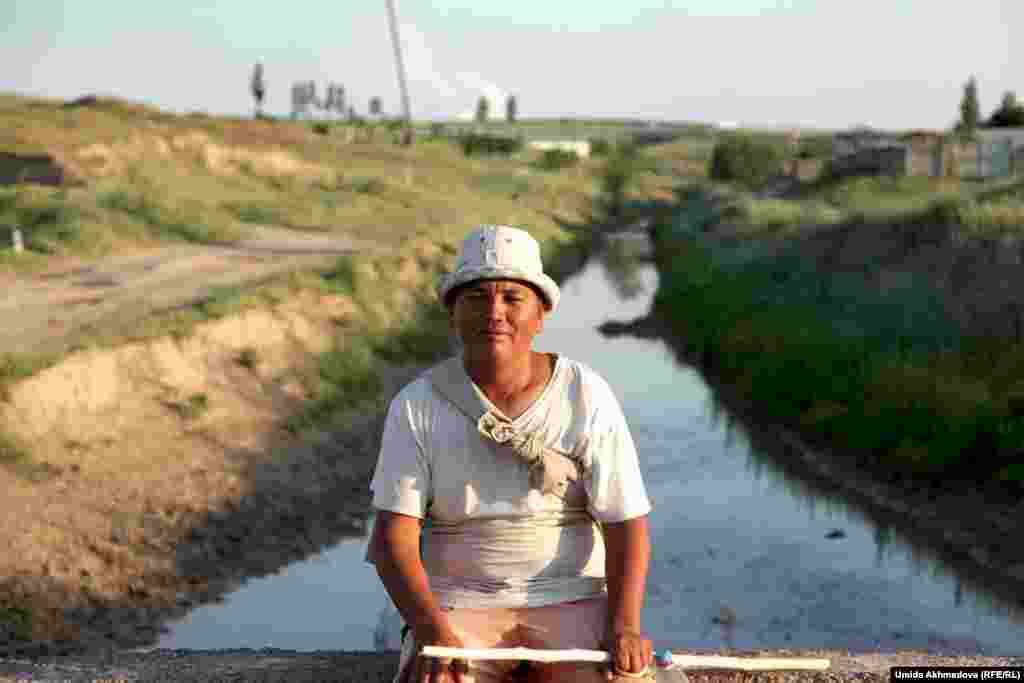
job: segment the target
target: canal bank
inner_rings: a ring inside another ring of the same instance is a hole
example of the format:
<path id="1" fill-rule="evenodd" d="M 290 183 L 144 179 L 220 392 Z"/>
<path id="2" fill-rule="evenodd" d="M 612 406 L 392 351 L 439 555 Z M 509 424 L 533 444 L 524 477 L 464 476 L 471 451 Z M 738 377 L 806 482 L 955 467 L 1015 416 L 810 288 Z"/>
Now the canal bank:
<path id="1" fill-rule="evenodd" d="M 45 657 L 153 646 L 167 621 L 182 618 L 198 606 L 218 602 L 251 578 L 271 574 L 340 540 L 365 534 L 370 481 L 386 402 L 410 378 L 448 350 L 447 331 L 432 294 L 438 272 L 449 267 L 454 248 L 414 240 L 402 254 L 343 261 L 334 271 L 316 275 L 313 289 L 292 289 L 287 299 L 198 325 L 190 335 L 80 352 L 9 389 L 4 416 L 35 449 L 1 472 L 9 493 L 4 521 L 12 541 L 0 580 L 0 657 Z M 563 280 L 586 261 L 594 234 L 585 226 L 564 225 L 562 234 L 542 239 L 552 277 Z M 341 277 L 343 292 L 322 290 L 323 282 Z M 170 447 L 167 453 L 152 450 L 163 442 Z M 78 429 L 79 441 L 63 436 Z"/>
<path id="2" fill-rule="evenodd" d="M 869 453 L 850 448 L 838 422 L 828 423 L 848 411 L 845 406 L 818 398 L 834 395 L 827 364 L 812 356 L 829 342 L 824 335 L 813 339 L 819 347 L 807 343 L 809 326 L 832 325 L 843 331 L 843 323 L 827 319 L 801 322 L 780 307 L 779 317 L 792 322 L 787 334 L 779 327 L 763 331 L 739 310 L 754 311 L 753 301 L 764 301 L 761 313 L 771 316 L 774 292 L 738 288 L 732 274 L 757 258 L 759 245 L 713 235 L 718 220 L 712 201 L 691 192 L 692 207 L 683 204 L 672 218 L 651 230 L 662 283 L 650 316 L 606 327 L 609 334 L 629 334 L 662 339 L 680 361 L 697 368 L 732 416 L 742 421 L 750 436 L 770 445 L 776 461 L 815 482 L 821 489 L 846 497 L 873 512 L 881 529 L 900 525 L 956 567 L 963 583 L 997 593 L 1007 603 L 1024 610 L 1024 550 L 1016 540 L 1024 514 L 1019 482 L 1011 480 L 943 478 L 933 470 L 930 476 L 916 476 L 904 466 L 884 466 L 884 448 Z M 785 375 L 776 376 L 774 389 L 744 371 L 744 365 L 762 362 L 788 340 L 809 350 L 805 359 L 796 358 L 791 365 L 821 366 L 820 382 L 812 386 L 803 381 L 787 382 Z M 807 409 L 787 416 L 775 405 L 767 406 L 752 397 L 774 393 Z M 842 365 L 860 362 L 843 356 L 850 339 L 838 334 L 830 342 L 835 348 L 822 355 Z M 700 293 L 729 287 L 719 311 L 710 310 Z M 779 271 L 772 276 L 779 281 L 795 278 L 793 273 Z M 714 253 L 717 239 L 725 245 L 722 257 Z M 837 310 L 845 303 L 836 298 Z"/>

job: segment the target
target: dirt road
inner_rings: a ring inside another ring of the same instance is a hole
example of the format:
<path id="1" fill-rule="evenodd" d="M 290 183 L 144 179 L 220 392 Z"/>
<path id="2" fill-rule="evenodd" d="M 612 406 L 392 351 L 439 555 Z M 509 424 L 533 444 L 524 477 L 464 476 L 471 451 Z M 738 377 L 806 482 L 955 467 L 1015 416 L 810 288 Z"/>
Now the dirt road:
<path id="1" fill-rule="evenodd" d="M 342 254 L 380 250 L 386 247 L 339 234 L 313 234 L 266 226 L 251 226 L 251 236 L 231 245 L 173 245 L 89 263 L 64 258 L 42 273 L 18 276 L 0 273 L 0 321 L 0 352 L 60 352 L 73 342 L 76 334 L 88 326 L 124 326 L 153 313 L 174 308 L 208 297 L 220 288 L 249 284 L 292 270 L 329 267 Z"/>

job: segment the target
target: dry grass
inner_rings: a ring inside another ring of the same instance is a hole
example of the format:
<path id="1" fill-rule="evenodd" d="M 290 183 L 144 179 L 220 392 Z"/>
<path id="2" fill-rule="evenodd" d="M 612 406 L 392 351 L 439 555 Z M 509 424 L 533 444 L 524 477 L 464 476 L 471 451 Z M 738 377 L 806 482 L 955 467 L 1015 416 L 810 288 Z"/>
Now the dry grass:
<path id="1" fill-rule="evenodd" d="M 463 234 L 480 222 L 526 225 L 548 250 L 571 239 L 559 223 L 587 221 L 604 161 L 590 159 L 558 174 L 530 170 L 537 153 L 527 151 L 509 158 L 469 159 L 444 141 L 424 141 L 407 150 L 387 143 L 349 143 L 342 126 L 325 136 L 314 135 L 305 124 L 173 116 L 116 102 L 67 109 L 55 102 L 0 98 L 0 124 L 7 122 L 1 143 L 24 150 L 55 146 L 81 163 L 89 179 L 79 188 L 22 187 L 1 191 L 0 220 L 20 220 L 31 212 L 59 214 L 53 224 L 72 226 L 63 232 L 49 225 L 47 252 L 0 259 L 11 270 L 45 267 L 50 257 L 71 255 L 86 259 L 177 239 L 207 240 L 242 234 L 249 222 L 357 236 L 395 249 L 394 256 L 342 259 L 333 273 L 296 273 L 256 289 L 230 290 L 211 301 L 134 323 L 131 329 L 96 329 L 67 359 L 7 357 L 0 378 L 9 394 L 0 423 L 16 442 L 32 444 L 32 460 L 61 467 L 77 464 L 88 477 L 143 478 L 187 456 L 196 445 L 191 435 L 209 426 L 286 419 L 312 403 L 325 419 L 333 408 L 352 404 L 343 394 L 370 390 L 332 377 L 331 365 L 347 353 L 360 355 L 370 339 L 385 339 L 402 329 L 432 297 L 438 269 L 448 268 Z M 671 179 L 644 172 L 638 179 L 634 196 L 667 195 Z M 374 348 L 374 353 L 401 356 L 415 351 L 414 334 Z M 145 442 L 159 445 L 142 451 L 132 445 Z M 343 335 L 336 325 L 347 319 Z"/>
<path id="2" fill-rule="evenodd" d="M 547 234 L 557 231 L 556 220 L 585 221 L 602 162 L 594 159 L 558 174 L 535 171 L 530 168 L 538 153 L 527 150 L 507 159 L 466 159 L 456 147 L 444 141 L 422 141 L 409 150 L 394 146 L 381 135 L 376 142 L 352 142 L 351 127 L 336 125 L 327 136 L 313 134 L 308 124 L 171 115 L 117 101 L 67 108 L 58 103 L 7 96 L 0 101 L 0 150 L 29 153 L 51 152 L 72 163 L 85 177 L 85 187 L 74 189 L 38 187 L 17 192 L 0 189 L 0 224 L 20 224 L 31 211 L 74 211 L 62 231 L 45 222 L 37 231 L 60 234 L 35 250 L 93 258 L 138 245 L 151 245 L 170 240 L 229 241 L 246 235 L 248 224 L 271 224 L 302 230 L 343 233 L 398 246 L 411 234 L 453 239 L 480 222 L 518 223 Z M 38 258 L 17 259 L 0 249 L 0 269 L 37 269 Z M 493 178 L 519 178 L 523 184 L 509 191 Z M 669 180 L 649 174 L 648 183 L 668 189 Z"/>

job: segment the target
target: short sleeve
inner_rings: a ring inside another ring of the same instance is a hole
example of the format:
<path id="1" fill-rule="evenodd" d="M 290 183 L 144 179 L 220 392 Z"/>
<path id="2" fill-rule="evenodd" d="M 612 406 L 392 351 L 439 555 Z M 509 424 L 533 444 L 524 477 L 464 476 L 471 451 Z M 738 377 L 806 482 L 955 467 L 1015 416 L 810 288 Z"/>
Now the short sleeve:
<path id="1" fill-rule="evenodd" d="M 643 516 L 651 512 L 651 505 L 647 495 L 640 468 L 638 455 L 623 413 L 612 391 L 601 379 L 593 392 L 594 412 L 589 438 L 587 460 L 589 465 L 584 479 L 589 501 L 589 512 L 600 523 L 616 523 Z"/>
<path id="2" fill-rule="evenodd" d="M 431 486 L 429 465 L 416 435 L 412 402 L 403 398 L 401 392 L 390 404 L 383 431 L 380 451 L 370 487 L 373 493 L 372 504 L 375 508 L 424 519 L 429 501 Z"/>

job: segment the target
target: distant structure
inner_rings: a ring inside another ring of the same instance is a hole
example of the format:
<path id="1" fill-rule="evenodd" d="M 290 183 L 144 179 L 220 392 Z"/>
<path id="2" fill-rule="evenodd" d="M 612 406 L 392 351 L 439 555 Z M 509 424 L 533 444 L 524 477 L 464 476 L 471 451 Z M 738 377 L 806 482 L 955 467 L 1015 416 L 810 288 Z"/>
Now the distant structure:
<path id="1" fill-rule="evenodd" d="M 291 90 L 292 100 L 292 118 L 309 117 L 309 110 L 311 106 L 319 108 L 320 105 L 316 93 L 316 84 L 312 81 L 294 83 Z"/>
<path id="2" fill-rule="evenodd" d="M 835 134 L 830 169 L 836 175 L 944 176 L 985 178 L 1007 176 L 1024 165 L 1024 129 L 981 129 L 972 136 L 963 136 L 942 131 L 917 130 L 901 133 L 884 132 L 863 127 Z"/>

